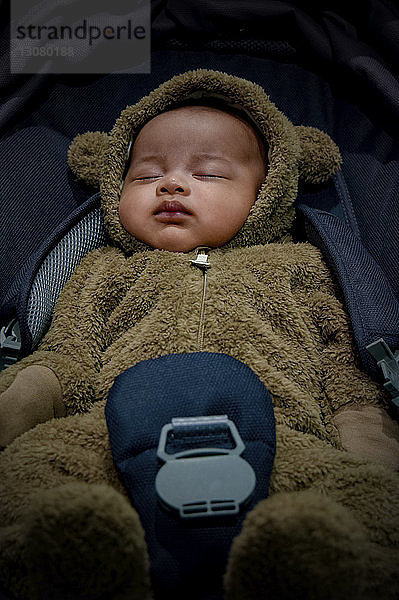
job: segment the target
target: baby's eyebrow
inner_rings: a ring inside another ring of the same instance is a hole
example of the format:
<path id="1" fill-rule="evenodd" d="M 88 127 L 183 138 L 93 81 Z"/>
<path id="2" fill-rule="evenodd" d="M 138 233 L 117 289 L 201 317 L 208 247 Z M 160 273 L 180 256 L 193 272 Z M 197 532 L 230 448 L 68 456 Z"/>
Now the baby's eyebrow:
<path id="1" fill-rule="evenodd" d="M 145 163 L 149 163 L 166 162 L 170 153 L 164 153 L 160 152 L 156 153 L 146 154 L 138 157 L 132 156 L 132 162 L 141 164 Z M 229 159 L 218 153 L 206 152 L 200 152 L 194 154 L 190 157 L 192 162 L 195 163 L 206 160 L 213 160 L 226 163 L 227 166 L 231 162 Z"/>
<path id="2" fill-rule="evenodd" d="M 229 159 L 222 155 L 217 153 L 212 153 L 203 152 L 195 154 L 193 158 L 203 160 L 216 160 L 223 161 L 227 163 L 230 163 Z"/>
<path id="3" fill-rule="evenodd" d="M 133 153 L 132 160 L 133 162 L 136 158 L 136 160 L 141 163 L 146 162 L 155 162 L 160 160 L 162 161 L 166 160 L 168 154 L 164 153 L 157 153 L 155 154 L 151 154 L 140 156 L 137 158 Z"/>

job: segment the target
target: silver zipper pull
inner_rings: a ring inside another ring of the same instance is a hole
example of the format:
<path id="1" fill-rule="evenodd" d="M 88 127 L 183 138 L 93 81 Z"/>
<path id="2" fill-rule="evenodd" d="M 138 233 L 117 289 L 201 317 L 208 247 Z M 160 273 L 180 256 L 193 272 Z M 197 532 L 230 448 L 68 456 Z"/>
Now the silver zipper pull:
<path id="1" fill-rule="evenodd" d="M 196 259 L 194 260 L 191 259 L 190 262 L 194 265 L 202 269 L 206 269 L 211 267 L 210 263 L 208 260 L 208 255 L 209 249 L 207 248 L 199 248 L 198 250 Z"/>

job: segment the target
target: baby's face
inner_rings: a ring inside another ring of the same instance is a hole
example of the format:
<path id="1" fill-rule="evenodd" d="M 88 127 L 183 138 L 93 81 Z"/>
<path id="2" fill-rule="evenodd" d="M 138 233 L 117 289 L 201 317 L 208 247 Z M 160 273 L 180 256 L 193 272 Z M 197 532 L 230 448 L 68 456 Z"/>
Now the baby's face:
<path id="1" fill-rule="evenodd" d="M 190 106 L 163 113 L 152 119 L 140 131 L 133 146 L 130 165 L 121 193 L 119 213 L 122 226 L 136 238 L 155 248 L 178 252 L 186 252 L 200 246 L 218 247 L 230 240 L 243 225 L 256 198 L 259 187 L 265 176 L 265 163 L 260 141 L 250 126 L 239 118 L 214 108 Z"/>

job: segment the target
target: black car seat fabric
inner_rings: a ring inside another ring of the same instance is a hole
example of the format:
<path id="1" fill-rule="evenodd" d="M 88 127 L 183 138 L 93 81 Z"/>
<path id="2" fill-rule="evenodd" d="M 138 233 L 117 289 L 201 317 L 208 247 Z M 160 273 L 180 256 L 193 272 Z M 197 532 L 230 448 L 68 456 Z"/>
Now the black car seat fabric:
<path id="1" fill-rule="evenodd" d="M 341 174 L 335 181 L 333 196 L 323 191 L 298 198 L 298 210 L 305 218 L 307 235 L 325 251 L 342 286 L 348 309 L 359 305 L 351 290 L 359 270 L 347 252 L 361 253 L 369 283 L 361 278 L 357 289 L 370 316 L 373 312 L 380 324 L 365 324 L 362 316 L 352 318 L 364 365 L 373 375 L 377 375 L 376 365 L 364 348 L 366 341 L 365 331 L 379 332 L 394 349 L 399 347 L 399 282 L 397 265 L 399 261 L 399 83 L 397 77 L 399 49 L 399 23 L 397 6 L 387 0 L 369 0 L 361 10 L 344 2 L 321 2 L 316 9 L 312 3 L 259 1 L 225 3 L 206 0 L 182 2 L 161 0 L 152 3 L 152 65 L 150 74 L 114 74 L 99 76 L 46 75 L 10 76 L 4 68 L 0 81 L 3 103 L 0 109 L 0 202 L 2 218 L 0 222 L 0 317 L 3 323 L 24 311 L 31 298 L 30 285 L 43 290 L 43 282 L 58 279 L 48 275 L 35 280 L 39 263 L 53 249 L 69 227 L 92 236 L 92 246 L 85 244 L 84 252 L 102 243 L 101 224 L 90 223 L 96 233 L 77 224 L 97 205 L 91 189 L 84 189 L 73 180 L 66 163 L 66 151 L 75 134 L 90 130 L 109 131 L 121 110 L 173 75 L 192 68 L 213 68 L 239 75 L 262 85 L 275 103 L 296 124 L 313 125 L 328 132 L 340 148 L 343 158 Z M 38 315 L 24 319 L 30 324 L 23 332 L 23 355 L 37 344 L 44 321 Z M 341 245 L 341 257 L 346 255 L 351 270 L 340 268 L 337 241 L 349 232 L 346 245 Z M 52 303 L 71 271 L 67 268 L 51 291 Z M 339 236 L 328 245 L 322 233 L 326 228 Z"/>
<path id="2" fill-rule="evenodd" d="M 137 363 L 116 378 L 108 396 L 105 412 L 113 459 L 125 487 L 139 513 L 146 535 L 155 597 L 166 598 L 172 593 L 175 600 L 194 598 L 216 599 L 222 597 L 222 578 L 233 538 L 240 532 L 246 512 L 268 496 L 270 480 L 276 449 L 275 420 L 272 399 L 266 387 L 248 366 L 226 354 L 203 352 L 170 354 Z M 236 428 L 239 438 L 233 441 L 229 424 Z M 254 480 L 251 495 L 245 485 Z M 199 488 L 195 484 L 195 471 L 201 482 Z M 160 455 L 167 466 L 159 469 Z M 151 414 L 150 420 L 141 418 L 144 413 Z"/>
<path id="3" fill-rule="evenodd" d="M 19 356 L 27 354 L 36 348 L 50 324 L 55 304 L 63 288 L 75 269 L 87 253 L 105 244 L 106 238 L 103 222 L 103 216 L 100 206 L 100 194 L 96 193 L 76 209 L 59 225 L 25 264 L 23 268 L 18 272 L 4 298 L 2 308 L 4 314 L 17 316 L 21 346 L 19 350 Z"/>

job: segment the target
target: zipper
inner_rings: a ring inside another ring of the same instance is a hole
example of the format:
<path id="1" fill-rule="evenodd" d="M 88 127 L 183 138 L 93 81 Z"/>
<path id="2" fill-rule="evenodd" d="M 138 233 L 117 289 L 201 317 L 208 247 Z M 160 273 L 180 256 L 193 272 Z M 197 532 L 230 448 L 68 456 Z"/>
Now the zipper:
<path id="1" fill-rule="evenodd" d="M 201 247 L 197 249 L 197 256 L 195 260 L 190 260 L 190 263 L 202 270 L 203 276 L 202 295 L 200 313 L 200 318 L 198 330 L 197 341 L 197 345 L 198 353 L 202 351 L 203 340 L 204 336 L 205 307 L 205 303 L 208 283 L 208 276 L 207 271 L 211 266 L 209 260 L 209 248 L 205 247 Z"/>

